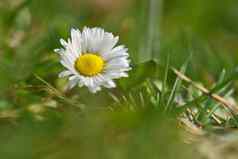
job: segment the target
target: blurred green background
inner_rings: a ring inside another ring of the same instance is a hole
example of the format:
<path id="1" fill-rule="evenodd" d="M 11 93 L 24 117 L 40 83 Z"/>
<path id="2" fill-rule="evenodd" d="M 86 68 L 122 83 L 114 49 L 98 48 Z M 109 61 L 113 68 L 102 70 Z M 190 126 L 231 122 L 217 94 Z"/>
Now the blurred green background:
<path id="1" fill-rule="evenodd" d="M 202 82 L 207 86 L 211 86 L 217 79 L 222 70 L 225 69 L 229 72 L 235 69 L 238 63 L 238 0 L 232 0 L 167 0 L 0 0 L 0 148 L 0 159 L 91 159 L 98 158 L 107 159 L 145 158 L 156 159 L 193 158 L 202 156 L 192 146 L 185 144 L 174 115 L 164 115 L 160 108 L 155 108 L 145 101 L 146 108 L 136 111 L 124 102 L 116 103 L 116 110 L 109 110 L 108 106 L 115 106 L 115 102 L 108 93 L 113 93 L 120 97 L 129 92 L 134 92 L 150 78 L 155 78 L 159 80 L 163 80 L 167 57 L 170 56 L 170 65 L 179 68 L 191 55 L 191 59 L 187 72 L 192 79 Z M 68 38 L 71 27 L 81 28 L 85 26 L 97 26 L 102 27 L 106 30 L 120 36 L 120 43 L 128 46 L 133 66 L 138 68 L 129 79 L 118 81 L 118 88 L 114 90 L 105 90 L 96 95 L 91 94 L 85 89 L 76 88 L 70 91 L 65 91 L 66 79 L 59 79 L 58 74 L 62 69 L 57 55 L 52 50 L 60 46 L 59 41 L 60 37 Z M 136 102 L 132 105 L 137 108 L 144 105 L 140 102 Z M 233 84 L 233 88 L 237 97 L 237 84 Z M 155 65 L 151 60 L 157 61 L 160 66 Z M 173 81 L 175 77 L 171 76 L 169 80 Z"/>

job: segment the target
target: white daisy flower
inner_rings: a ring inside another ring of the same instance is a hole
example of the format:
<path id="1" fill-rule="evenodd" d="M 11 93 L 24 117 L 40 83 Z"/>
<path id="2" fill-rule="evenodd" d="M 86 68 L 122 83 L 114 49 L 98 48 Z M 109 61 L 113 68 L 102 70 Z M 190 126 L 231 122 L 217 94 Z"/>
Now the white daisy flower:
<path id="1" fill-rule="evenodd" d="M 66 41 L 60 38 L 60 42 L 63 47 L 59 49 L 55 49 L 55 52 L 59 53 L 61 60 L 61 64 L 67 69 L 59 74 L 59 77 L 68 77 L 69 81 L 68 89 L 70 89 L 77 85 L 81 87 L 84 86 L 88 87 L 89 90 L 94 93 L 102 89 L 100 87 L 112 88 L 117 87 L 113 80 L 119 78 L 128 76 L 127 71 L 131 70 L 129 63 L 130 62 L 128 58 L 129 57 L 128 50 L 125 46 L 121 45 L 117 46 L 116 45 L 120 37 L 116 37 L 111 33 L 106 32 L 100 28 L 89 28 L 85 27 L 81 33 L 78 29 L 71 29 L 71 38 Z"/>

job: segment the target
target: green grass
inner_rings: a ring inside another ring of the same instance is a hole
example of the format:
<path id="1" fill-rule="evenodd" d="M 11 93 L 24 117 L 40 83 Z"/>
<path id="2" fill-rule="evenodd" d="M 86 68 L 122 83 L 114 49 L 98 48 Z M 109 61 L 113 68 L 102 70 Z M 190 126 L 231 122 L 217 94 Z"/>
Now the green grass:
<path id="1" fill-rule="evenodd" d="M 166 1 L 142 0 L 123 0 L 113 3 L 96 0 L 85 1 L 69 0 L 2 0 L 0 4 L 0 127 L 0 158 L 9 159 L 80 159 L 102 158 L 106 159 L 143 158 L 157 159 L 192 158 L 196 157 L 200 159 L 202 155 L 196 151 L 198 145 L 194 143 L 189 144 L 185 142 L 189 135 L 184 137 L 185 130 L 194 128 L 196 132 L 190 133 L 194 136 L 201 131 L 204 136 L 215 135 L 219 136 L 223 133 L 230 133 L 238 128 L 238 118 L 236 109 L 228 109 L 224 103 L 214 98 L 214 94 L 218 95 L 235 108 L 237 97 L 237 81 L 238 75 L 237 68 L 238 58 L 237 54 L 238 30 L 237 12 L 238 2 L 231 0 L 218 3 L 214 0 L 170 0 Z M 63 69 L 59 62 L 59 57 L 52 51 L 59 46 L 59 37 L 67 38 L 71 27 L 83 28 L 85 26 L 99 26 L 120 36 L 120 42 L 128 47 L 133 68 L 128 78 L 117 80 L 117 88 L 110 90 L 105 89 L 97 94 L 92 94 L 85 88 L 75 88 L 71 90 L 64 90 L 68 80 L 58 78 L 58 73 Z M 187 81 L 176 73 L 175 69 L 193 81 Z M 198 83 L 207 89 L 207 93 L 196 87 Z"/>

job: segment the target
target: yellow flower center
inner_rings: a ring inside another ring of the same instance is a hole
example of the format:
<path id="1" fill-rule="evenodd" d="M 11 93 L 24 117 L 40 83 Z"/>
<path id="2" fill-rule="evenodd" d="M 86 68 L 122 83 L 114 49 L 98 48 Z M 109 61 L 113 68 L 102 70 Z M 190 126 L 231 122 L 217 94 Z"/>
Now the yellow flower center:
<path id="1" fill-rule="evenodd" d="M 82 55 L 76 60 L 75 65 L 75 67 L 77 71 L 83 75 L 88 76 L 92 76 L 96 75 L 101 72 L 102 72 L 104 65 L 104 60 L 99 56 L 91 53 L 87 53 Z"/>

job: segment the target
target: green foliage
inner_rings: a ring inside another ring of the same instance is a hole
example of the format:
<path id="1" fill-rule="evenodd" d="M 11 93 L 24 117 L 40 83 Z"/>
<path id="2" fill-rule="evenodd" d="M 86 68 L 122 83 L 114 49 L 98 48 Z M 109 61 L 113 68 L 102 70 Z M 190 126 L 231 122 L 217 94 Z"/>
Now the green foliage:
<path id="1" fill-rule="evenodd" d="M 218 3 L 214 0 L 159 0 L 123 0 L 119 1 L 81 0 L 1 0 L 0 5 L 0 126 L 0 158 L 9 159 L 32 159 L 99 158 L 108 159 L 135 158 L 166 159 L 200 157 L 199 155 L 194 155 L 194 147 L 184 143 L 184 138 L 180 136 L 184 129 L 177 126 L 185 120 L 197 128 L 210 134 L 217 133 L 217 129 L 225 131 L 238 127 L 238 113 L 229 109 L 210 95 L 215 93 L 236 107 L 237 91 L 237 64 L 238 60 L 237 51 L 238 32 L 237 11 L 238 3 L 234 0 L 222 1 Z M 132 62 L 132 69 L 129 74 L 129 78 L 117 80 L 117 88 L 112 90 L 104 90 L 96 95 L 90 93 L 84 88 L 75 88 L 71 90 L 65 90 L 66 79 L 59 79 L 58 74 L 62 69 L 57 55 L 53 53 L 53 49 L 59 47 L 59 37 L 68 38 L 70 27 L 80 27 L 86 26 L 100 26 L 120 36 L 120 42 L 128 47 Z M 173 72 L 176 67 L 180 73 L 192 78 L 193 83 L 186 82 Z M 209 90 L 207 94 L 195 87 L 193 84 L 200 83 Z M 189 126 L 185 124 L 185 129 Z"/>

